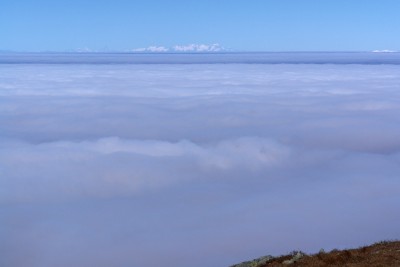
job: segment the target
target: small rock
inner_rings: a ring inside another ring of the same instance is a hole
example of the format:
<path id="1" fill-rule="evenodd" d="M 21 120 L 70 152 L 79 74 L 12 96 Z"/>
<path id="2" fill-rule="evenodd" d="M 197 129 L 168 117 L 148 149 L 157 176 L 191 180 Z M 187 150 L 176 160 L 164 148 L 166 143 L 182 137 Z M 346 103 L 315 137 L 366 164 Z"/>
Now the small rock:
<path id="1" fill-rule="evenodd" d="M 263 265 L 264 265 L 273 258 L 272 256 L 268 255 L 269 256 L 265 256 L 249 261 L 243 262 L 239 264 L 233 265 L 230 267 L 257 267 Z"/>
<path id="2" fill-rule="evenodd" d="M 296 262 L 302 258 L 303 256 L 304 258 L 304 254 L 303 253 L 299 251 L 300 252 L 298 252 L 294 255 L 292 259 L 283 261 L 282 264 L 286 265 L 290 265 Z"/>
<path id="3" fill-rule="evenodd" d="M 281 263 L 285 265 L 290 265 L 294 263 L 292 260 L 286 260 Z"/>
<path id="4" fill-rule="evenodd" d="M 303 253 L 299 251 L 298 253 L 297 251 L 297 253 L 293 258 L 294 261 L 296 261 L 302 258 L 303 256 L 304 258 L 304 253 Z"/>

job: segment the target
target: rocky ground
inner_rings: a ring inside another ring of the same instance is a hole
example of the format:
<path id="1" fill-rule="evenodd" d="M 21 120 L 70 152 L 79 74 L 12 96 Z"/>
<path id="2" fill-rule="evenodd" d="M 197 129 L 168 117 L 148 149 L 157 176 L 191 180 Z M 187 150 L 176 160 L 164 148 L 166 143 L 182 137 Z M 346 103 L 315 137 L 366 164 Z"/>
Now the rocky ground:
<path id="1" fill-rule="evenodd" d="M 318 253 L 308 255 L 302 252 L 298 251 L 290 253 L 290 254 L 277 257 L 270 256 L 266 256 L 256 259 L 231 266 L 232 267 L 256 267 L 279 266 L 288 266 L 321 267 L 325 266 L 350 267 L 400 267 L 400 241 L 384 241 L 369 246 L 361 247 L 356 249 L 334 250 L 327 252 L 322 250 Z"/>

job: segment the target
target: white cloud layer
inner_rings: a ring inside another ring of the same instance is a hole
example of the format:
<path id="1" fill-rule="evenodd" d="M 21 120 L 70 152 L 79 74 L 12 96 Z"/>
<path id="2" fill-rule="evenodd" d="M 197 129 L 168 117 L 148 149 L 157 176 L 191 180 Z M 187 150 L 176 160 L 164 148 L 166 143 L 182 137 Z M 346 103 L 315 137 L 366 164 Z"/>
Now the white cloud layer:
<path id="1" fill-rule="evenodd" d="M 33 65 L 0 65 L 0 266 L 26 267 L 77 266 L 158 266 L 160 262 L 167 266 L 224 266 L 266 254 L 278 254 L 297 249 L 315 252 L 322 248 L 359 246 L 377 240 L 399 238 L 399 222 L 400 119 L 400 65 L 259 65 L 253 64 L 175 65 Z"/>
<path id="2" fill-rule="evenodd" d="M 374 50 L 371 52 L 378 53 L 394 53 L 399 51 L 393 50 L 383 49 L 385 50 Z"/>
<path id="3" fill-rule="evenodd" d="M 140 48 L 132 49 L 132 52 L 154 52 L 158 53 L 163 52 L 212 52 L 221 52 L 226 50 L 223 47 L 217 43 L 213 44 L 198 44 L 180 45 L 176 45 L 170 48 L 162 46 L 150 46 L 146 48 Z"/>
<path id="4" fill-rule="evenodd" d="M 150 46 L 146 48 L 137 48 L 132 50 L 132 52 L 154 52 L 158 53 L 163 52 L 168 52 L 169 50 L 170 49 L 163 46 Z"/>
<path id="5" fill-rule="evenodd" d="M 113 137 L 90 141 L 75 142 L 65 141 L 53 142 L 38 144 L 30 144 L 8 141 L 1 144 L 0 158 L 3 168 L 0 180 L 0 203 L 42 200 L 67 199 L 90 196 L 97 197 L 109 197 L 128 194 L 133 195 L 146 188 L 157 187 L 173 184 L 182 180 L 193 179 L 193 173 L 204 173 L 218 171 L 229 173 L 238 170 L 246 170 L 250 172 L 255 172 L 279 166 L 289 155 L 288 149 L 282 146 L 264 139 L 247 137 L 233 140 L 225 140 L 217 144 L 201 146 L 188 141 L 182 141 L 175 143 L 151 140 L 123 140 L 119 138 Z M 181 170 L 178 175 L 167 174 L 174 168 Z M 119 161 L 125 162 L 130 164 L 120 164 Z M 23 169 L 17 170 L 22 163 Z"/>
<path id="6" fill-rule="evenodd" d="M 224 51 L 224 48 L 220 46 L 220 45 L 216 43 L 217 44 L 206 45 L 208 44 L 197 44 L 181 45 L 177 45 L 173 47 L 173 50 L 177 52 L 217 52 Z"/>

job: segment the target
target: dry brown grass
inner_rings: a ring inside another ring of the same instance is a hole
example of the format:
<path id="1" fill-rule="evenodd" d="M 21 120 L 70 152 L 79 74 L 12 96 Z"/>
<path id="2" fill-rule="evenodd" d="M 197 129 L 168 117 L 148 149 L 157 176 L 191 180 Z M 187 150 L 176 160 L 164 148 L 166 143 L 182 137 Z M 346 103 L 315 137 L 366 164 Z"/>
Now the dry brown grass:
<path id="1" fill-rule="evenodd" d="M 317 267 L 325 267 L 323 266 L 342 267 L 400 267 L 400 241 L 393 241 L 391 242 L 382 242 L 374 244 L 370 246 L 363 247 L 356 249 L 338 250 L 334 250 L 330 252 L 307 255 L 302 258 L 293 264 L 287 265 L 283 264 L 284 261 L 292 258 L 292 255 L 287 255 L 275 258 L 271 260 L 264 265 L 260 265 L 260 267 L 279 266 L 288 266 Z"/>

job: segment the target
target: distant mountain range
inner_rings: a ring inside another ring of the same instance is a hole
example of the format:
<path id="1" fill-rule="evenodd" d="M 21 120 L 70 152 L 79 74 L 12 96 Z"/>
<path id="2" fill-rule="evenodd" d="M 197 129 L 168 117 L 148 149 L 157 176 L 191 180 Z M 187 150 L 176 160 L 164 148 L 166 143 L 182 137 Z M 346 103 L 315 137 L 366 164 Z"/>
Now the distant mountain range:
<path id="1" fill-rule="evenodd" d="M 216 44 L 196 44 L 180 45 L 176 45 L 172 47 L 158 46 L 151 46 L 144 48 L 136 48 L 131 50 L 131 52 L 159 52 L 157 53 L 164 52 L 222 52 L 227 50 L 219 44 L 215 43 Z"/>

